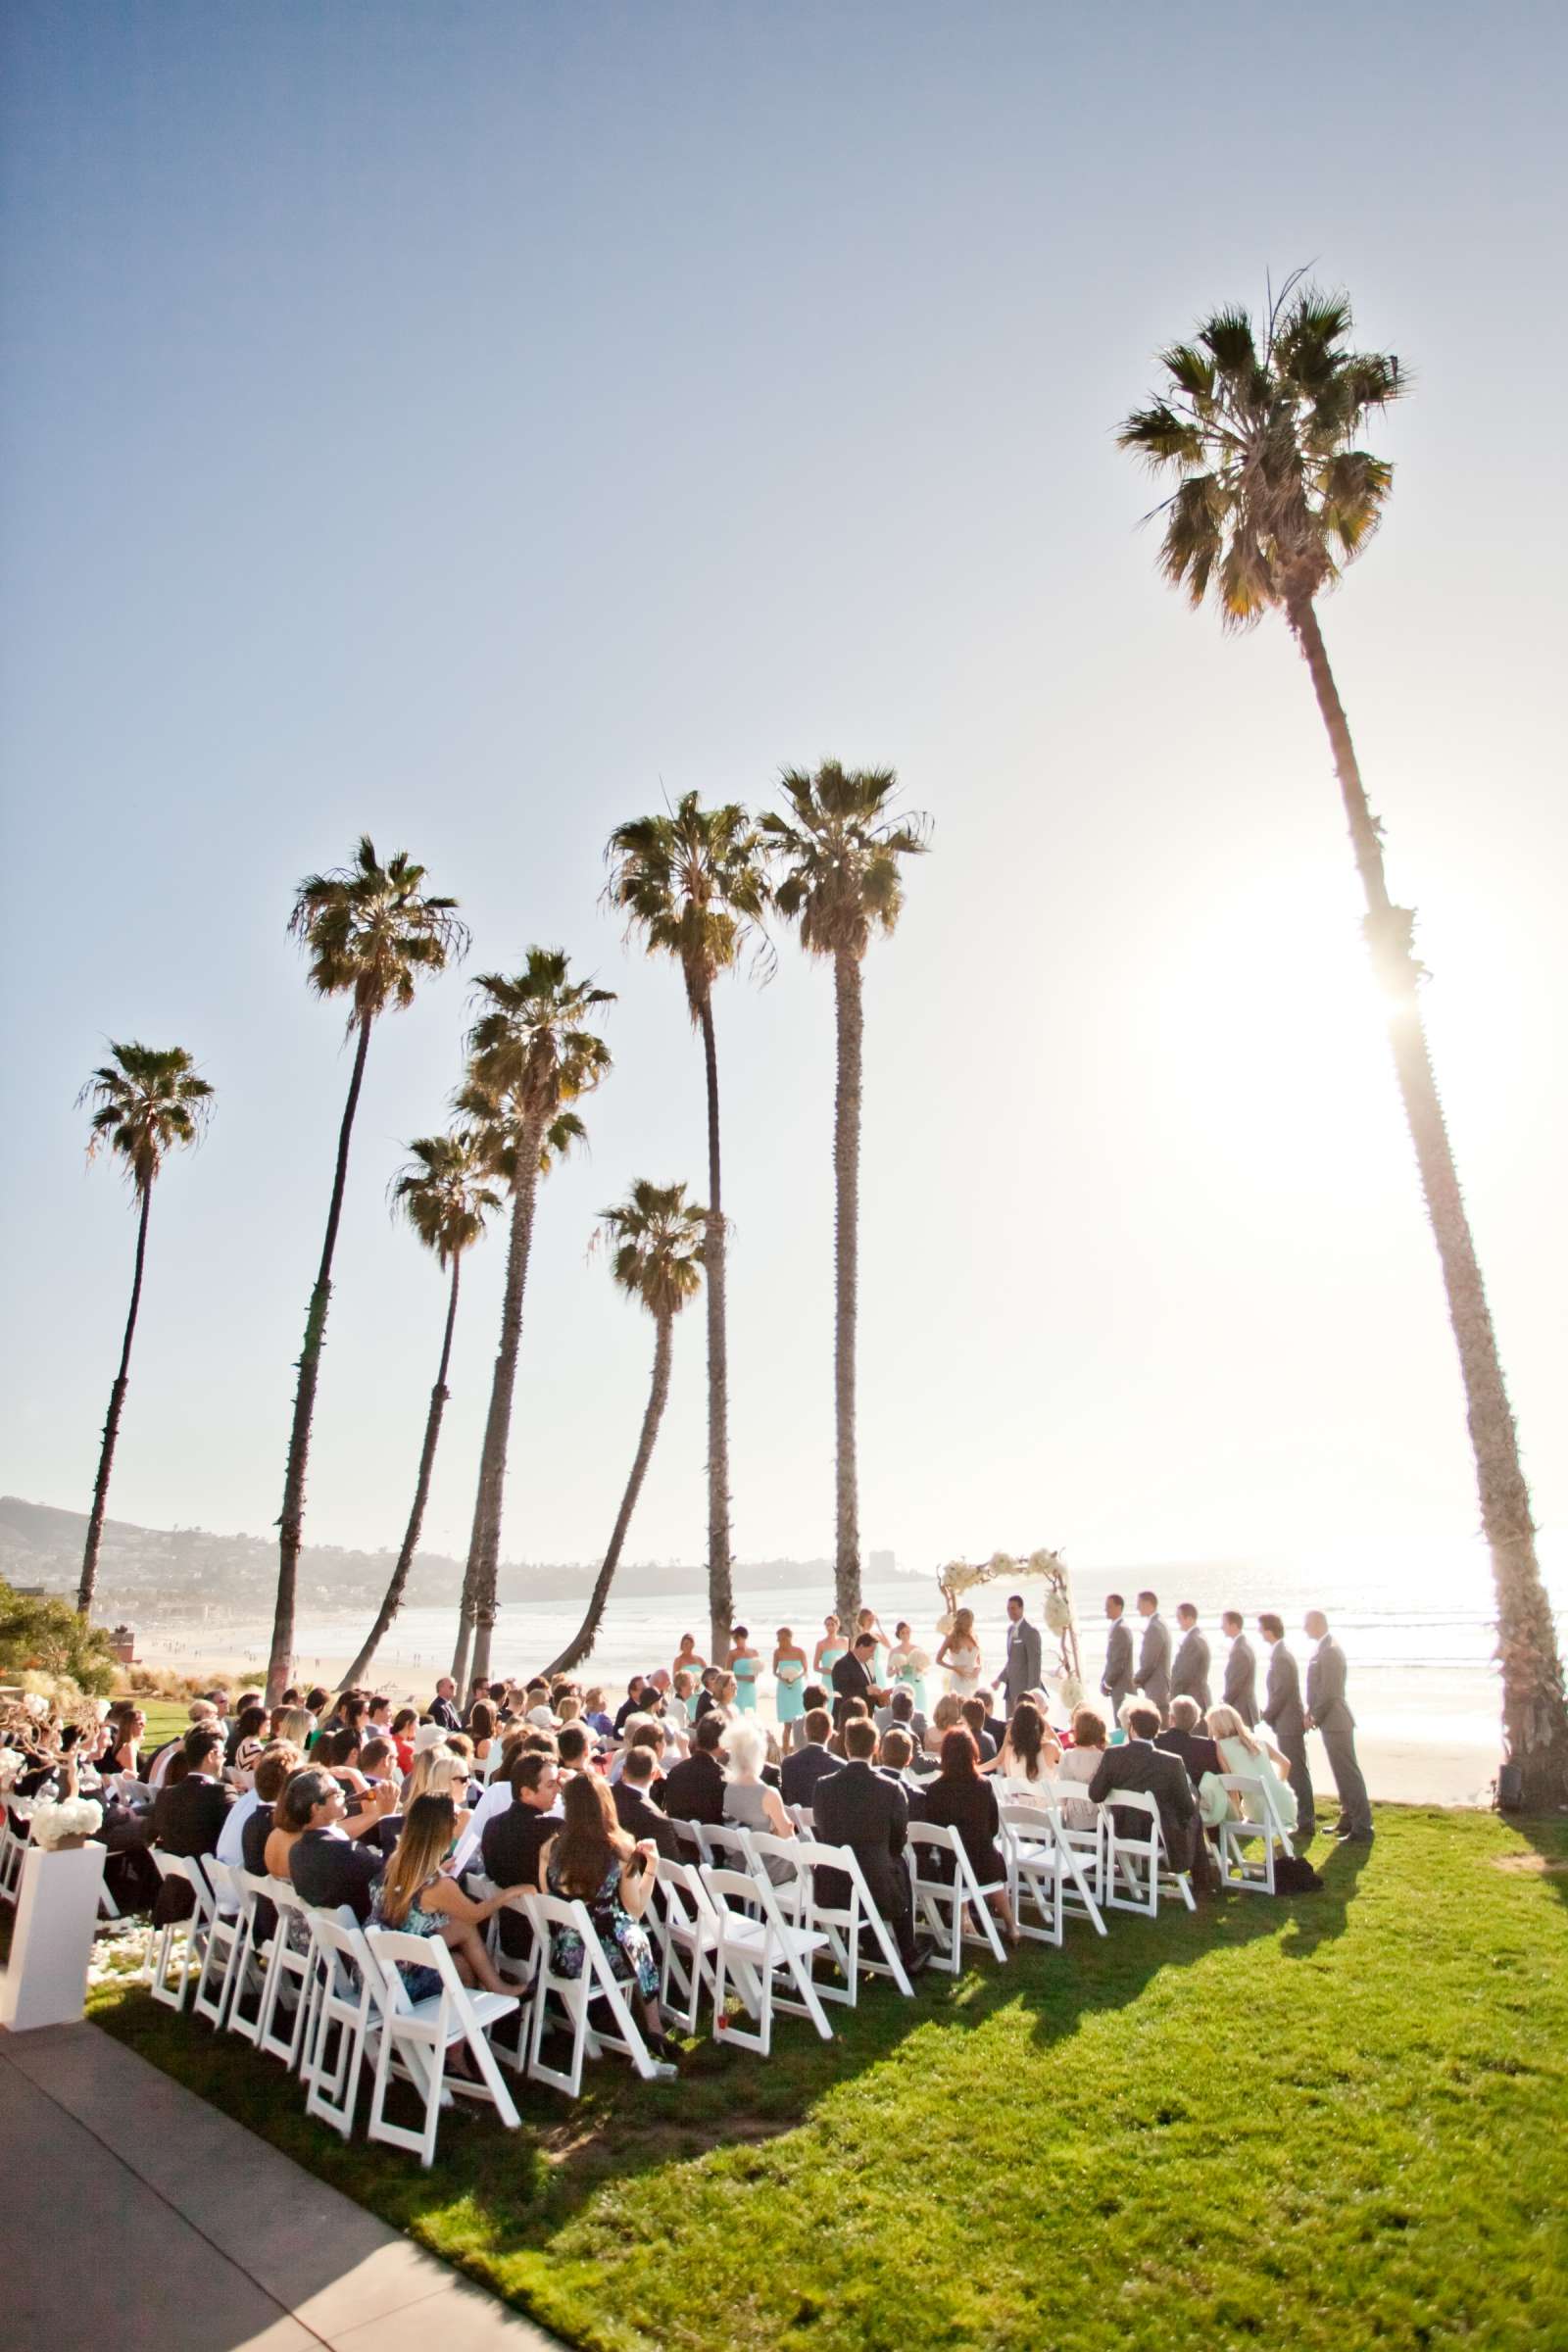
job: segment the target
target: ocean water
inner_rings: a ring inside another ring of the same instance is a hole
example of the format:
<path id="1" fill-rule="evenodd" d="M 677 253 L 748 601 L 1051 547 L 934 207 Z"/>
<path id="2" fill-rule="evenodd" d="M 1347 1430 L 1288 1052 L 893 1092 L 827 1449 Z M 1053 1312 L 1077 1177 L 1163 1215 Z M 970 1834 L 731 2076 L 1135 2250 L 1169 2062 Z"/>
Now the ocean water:
<path id="1" fill-rule="evenodd" d="M 1408 1574 L 1382 1591 L 1375 1567 L 1280 1571 L 1205 1565 L 1113 1572 L 1135 1621 L 1134 1593 L 1146 1582 L 1157 1592 L 1168 1624 L 1179 1600 L 1194 1600 L 1218 1661 L 1220 1609 L 1239 1606 L 1251 1627 L 1259 1608 L 1278 1609 L 1298 1662 L 1311 1647 L 1299 1629 L 1307 1607 L 1322 1606 L 1348 1657 L 1350 1694 L 1375 1793 L 1461 1801 L 1483 1798 L 1497 1758 L 1499 1698 L 1486 1557 L 1480 1547 L 1421 1573 L 1412 1597 Z M 632 1672 L 670 1664 L 686 1631 L 706 1649 L 707 1598 L 695 1574 L 688 1595 L 612 1596 L 606 1624 L 582 1677 L 621 1689 Z M 425 1699 L 451 1658 L 455 1610 L 420 1608 L 400 1616 L 376 1660 L 374 1678 L 398 1698 Z M 492 1659 L 498 1674 L 525 1674 L 550 1660 L 577 1628 L 581 1604 L 558 1600 L 508 1604 L 499 1616 Z M 142 1654 L 159 1662 L 212 1661 L 258 1673 L 265 1662 L 270 1627 L 259 1622 L 225 1626 L 147 1628 Z M 809 1652 L 831 1597 L 826 1590 L 746 1594 L 743 1581 L 737 1606 L 765 1661 L 777 1627 L 787 1622 Z M 364 1630 L 358 1621 L 322 1617 L 302 1619 L 297 1634 L 298 1673 L 327 1679 L 346 1665 Z M 1073 1597 L 1086 1684 L 1098 1685 L 1104 1645 L 1103 1596 L 1113 1575 L 1086 1570 L 1075 1579 Z M 934 1581 L 924 1587 L 898 1580 L 889 1587 L 883 1622 L 908 1617 L 917 1642 L 934 1653 L 940 1601 Z M 1004 1652 L 1006 1587 L 995 1583 L 975 1594 L 977 1629 L 988 1673 L 999 1670 Z M 1568 1576 L 1560 1560 L 1548 1557 L 1547 1580 L 1567 1639 Z M 771 1679 L 764 1674 L 759 1687 L 764 1712 L 770 1712 Z M 868 1586 L 867 1599 L 882 1608 L 884 1598 Z"/>

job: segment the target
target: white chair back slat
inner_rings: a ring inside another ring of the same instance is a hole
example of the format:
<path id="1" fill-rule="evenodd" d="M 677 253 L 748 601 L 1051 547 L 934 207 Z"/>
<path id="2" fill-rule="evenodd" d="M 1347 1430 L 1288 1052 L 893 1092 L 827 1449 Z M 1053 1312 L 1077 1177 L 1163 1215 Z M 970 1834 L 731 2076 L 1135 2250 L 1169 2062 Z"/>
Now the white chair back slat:
<path id="1" fill-rule="evenodd" d="M 492 2103 L 505 2129 L 515 2130 L 521 2122 L 490 2047 L 489 2033 L 501 2019 L 516 2014 L 517 1996 L 468 1990 L 460 1978 L 451 1952 L 440 1936 L 418 1936 L 373 1925 L 363 1933 L 366 1951 L 380 1977 L 380 2019 L 374 2029 L 375 2072 L 367 2131 L 368 2138 L 417 2154 L 425 2170 L 433 2163 L 444 2092 Z M 423 2119 L 416 2131 L 391 2123 L 385 2107 L 394 2075 L 410 2082 L 423 2102 Z M 404 1967 L 430 1968 L 439 1978 L 440 1991 L 421 2001 L 411 2000 L 402 1973 Z M 477 2070 L 475 2079 L 446 2075 L 446 2051 L 459 2042 L 465 2044 Z"/>
<path id="2" fill-rule="evenodd" d="M 911 1821 L 908 1827 L 906 1850 L 916 1921 L 928 1925 L 938 1945 L 938 1964 L 956 1976 L 962 1967 L 962 1947 L 965 1940 L 986 1944 L 1000 1962 L 1007 1955 L 985 1895 L 994 1889 L 980 1886 L 958 1834 L 945 1825 Z M 942 1854 L 948 1867 L 932 1866 L 930 1856 Z M 972 1929 L 965 1924 L 971 1917 L 977 1923 Z"/>
<path id="3" fill-rule="evenodd" d="M 640 2077 L 649 2080 L 673 2078 L 676 2068 L 654 2056 L 629 2003 L 623 1983 L 615 1977 L 585 1903 L 538 1892 L 528 1898 L 540 1951 L 531 2023 L 528 2075 L 575 2097 L 580 2093 L 583 2062 L 608 2047 L 627 2057 Z M 544 2043 L 554 2022 L 552 2008 L 564 2017 L 572 2040 L 567 2068 L 557 2068 L 544 2057 Z M 592 2005 L 601 1998 L 607 2004 L 612 2024 L 592 2021 Z M 576 1939 L 557 1948 L 557 1932 Z M 573 1971 L 568 1962 L 580 1951 L 581 1967 Z"/>

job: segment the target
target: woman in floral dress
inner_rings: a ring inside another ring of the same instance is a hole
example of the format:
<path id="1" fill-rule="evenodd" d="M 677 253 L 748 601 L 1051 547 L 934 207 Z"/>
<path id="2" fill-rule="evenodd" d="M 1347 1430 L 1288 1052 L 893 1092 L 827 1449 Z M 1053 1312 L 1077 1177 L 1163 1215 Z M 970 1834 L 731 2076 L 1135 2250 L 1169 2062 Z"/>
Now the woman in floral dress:
<path id="1" fill-rule="evenodd" d="M 565 1782 L 562 1789 L 563 1827 L 541 1849 L 539 1883 L 541 1889 L 565 1901 L 582 1901 L 614 1980 L 635 1996 L 650 2049 L 659 2057 L 672 2059 L 678 2051 L 664 2036 L 659 1999 L 659 1968 L 649 1936 L 641 1922 L 654 1886 L 656 1852 L 652 1840 L 635 1841 L 620 1829 L 611 1791 L 596 1775 L 584 1773 Z M 552 1969 L 573 1979 L 582 1975 L 586 1956 L 579 1931 L 552 1923 Z"/>

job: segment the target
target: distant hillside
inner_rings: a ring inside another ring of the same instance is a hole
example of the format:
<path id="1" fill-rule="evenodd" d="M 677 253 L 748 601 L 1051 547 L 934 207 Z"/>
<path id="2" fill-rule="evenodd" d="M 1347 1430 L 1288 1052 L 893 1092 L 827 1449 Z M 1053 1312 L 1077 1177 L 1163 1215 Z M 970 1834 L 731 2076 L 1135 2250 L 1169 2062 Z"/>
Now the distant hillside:
<path id="1" fill-rule="evenodd" d="M 96 1616 L 146 1624 L 210 1604 L 233 1616 L 267 1614 L 272 1605 L 277 1566 L 276 1538 L 219 1534 L 196 1528 L 154 1530 L 112 1519 L 104 1524 Z M 76 1590 L 85 1536 L 86 1514 L 0 1496 L 0 1575 L 8 1581 L 70 1595 Z M 395 1553 L 307 1544 L 300 1561 L 299 1607 L 302 1615 L 373 1607 L 386 1587 Z M 505 1562 L 498 1586 L 503 1601 L 564 1599 L 585 1594 L 598 1564 Z M 702 1565 L 627 1561 L 618 1572 L 618 1590 L 636 1595 L 700 1593 L 706 1578 Z M 420 1551 L 414 1562 L 407 1596 L 408 1606 L 440 1606 L 457 1599 L 464 1563 L 445 1554 Z M 832 1566 L 826 1558 L 808 1562 L 777 1560 L 737 1567 L 749 1593 L 812 1585 L 831 1590 Z M 885 1555 L 872 1555 L 879 1592 L 892 1581 L 930 1592 L 930 1577 L 904 1577 Z"/>

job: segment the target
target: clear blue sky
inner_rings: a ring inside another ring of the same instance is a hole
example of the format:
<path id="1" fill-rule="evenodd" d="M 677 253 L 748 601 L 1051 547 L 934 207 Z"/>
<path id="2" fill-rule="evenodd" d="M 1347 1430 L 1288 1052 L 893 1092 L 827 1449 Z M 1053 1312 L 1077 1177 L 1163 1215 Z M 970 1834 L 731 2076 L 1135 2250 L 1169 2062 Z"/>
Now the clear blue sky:
<path id="1" fill-rule="evenodd" d="M 673 974 L 629 959 L 597 901 L 608 828 L 684 788 L 764 802 L 780 763 L 890 760 L 936 827 L 901 930 L 868 963 L 861 1429 L 863 1540 L 920 1568 L 952 1553 L 1054 1542 L 1081 1564 L 1211 1556 L 1365 1559 L 1397 1585 L 1466 1543 L 1476 1506 L 1442 1293 L 1358 946 L 1354 879 L 1309 688 L 1279 626 L 1233 645 L 1158 586 L 1143 484 L 1110 441 L 1163 339 L 1302 261 L 1352 289 L 1364 339 L 1398 351 L 1418 388 L 1380 438 L 1400 468 L 1391 521 L 1325 619 L 1399 894 L 1421 909 L 1432 1036 L 1549 1540 L 1567 1521 L 1562 1025 L 1561 452 L 1548 418 L 1562 378 L 1563 18 L 1555 8 L 1010 8 L 19 5 L 5 25 L 0 640 L 7 853 L 6 1489 L 85 1508 L 128 1282 L 133 1226 L 113 1173 L 84 1167 L 75 1091 L 110 1035 L 187 1044 L 220 1092 L 211 1141 L 163 1180 L 112 1508 L 119 1516 L 263 1532 L 276 1516 L 296 1353 L 347 1071 L 338 1013 L 310 1000 L 284 926 L 294 883 L 370 831 L 462 899 L 481 970 L 556 942 L 621 995 L 589 1160 L 550 1179 L 538 1230 L 504 1546 L 511 1556 L 590 1557 L 605 1539 L 637 1429 L 651 1336 L 583 1252 L 594 1212 L 637 1174 L 701 1177 L 702 1079 Z M 734 1524 L 743 1556 L 831 1548 L 831 989 L 788 947 L 770 989 L 726 988 L 719 1008 L 733 1260 Z M 403 1141 L 442 1122 L 465 1011 L 457 976 L 375 1035 L 356 1149 L 312 1464 L 309 1538 L 396 1541 L 440 1333 L 441 1281 L 383 1207 Z M 693 1316 L 633 1552 L 698 1559 L 704 1546 L 703 1338 Z M 429 1541 L 465 1542 L 501 1270 L 496 1244 L 470 1279 Z"/>

